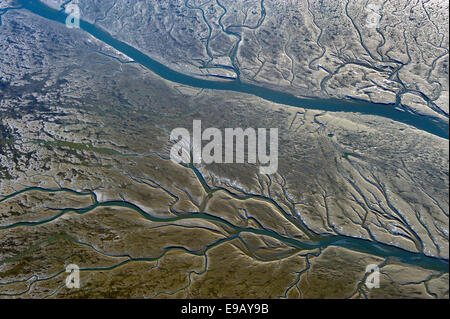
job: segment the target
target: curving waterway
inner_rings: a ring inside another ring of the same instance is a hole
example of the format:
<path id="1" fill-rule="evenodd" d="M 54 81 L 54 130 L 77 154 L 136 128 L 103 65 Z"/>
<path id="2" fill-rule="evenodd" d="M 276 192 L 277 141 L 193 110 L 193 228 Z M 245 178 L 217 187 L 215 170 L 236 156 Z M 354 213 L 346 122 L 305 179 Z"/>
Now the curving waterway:
<path id="1" fill-rule="evenodd" d="M 430 118 L 407 112 L 398 111 L 391 105 L 379 104 L 357 101 L 324 100 L 318 99 L 301 99 L 289 94 L 245 83 L 238 80 L 226 82 L 213 81 L 195 78 L 175 71 L 157 62 L 138 50 L 112 37 L 108 33 L 85 21 L 80 21 L 81 28 L 95 37 L 118 50 L 165 79 L 175 82 L 194 87 L 218 90 L 227 90 L 251 94 L 277 103 L 305 108 L 332 111 L 356 112 L 381 116 L 400 122 L 405 123 L 438 136 L 448 139 L 449 135 L 447 123 L 436 121 Z M 195 213 L 185 216 L 165 219 L 152 216 L 134 204 L 126 201 L 118 201 L 98 202 L 94 192 L 86 193 L 81 193 L 68 189 L 52 189 L 48 190 L 34 187 L 23 190 L 0 199 L 0 203 L 19 194 L 30 191 L 38 191 L 51 192 L 66 191 L 72 194 L 81 196 L 92 195 L 94 202 L 91 206 L 81 209 L 64 209 L 49 219 L 36 222 L 26 222 L 9 225 L 0 226 L 0 230 L 18 227 L 30 227 L 47 223 L 69 212 L 84 214 L 98 207 L 125 207 L 139 213 L 147 219 L 156 222 L 173 222 L 184 219 L 202 219 L 221 224 L 233 230 L 233 236 L 245 232 L 268 236 L 299 249 L 321 249 L 331 246 L 338 246 L 384 258 L 393 257 L 408 264 L 442 272 L 449 272 L 449 260 L 427 256 L 422 253 L 411 252 L 400 248 L 377 242 L 341 235 L 314 238 L 307 242 L 283 236 L 269 229 L 260 229 L 239 227 L 219 217 L 203 213 Z M 17 1 L 26 9 L 45 18 L 64 23 L 66 18 L 65 13 L 49 8 L 38 1 L 26 0 Z M 209 187 L 200 172 L 191 166 L 207 192 L 217 191 Z M 248 196 L 273 202 L 273 200 L 260 195 L 249 195 Z"/>
<path id="2" fill-rule="evenodd" d="M 242 82 L 238 79 L 227 81 L 217 81 L 201 79 L 175 71 L 156 61 L 137 49 L 112 37 L 109 33 L 94 25 L 81 19 L 79 27 L 101 41 L 111 46 L 161 77 L 169 81 L 193 87 L 207 89 L 232 91 L 244 93 L 256 96 L 272 102 L 302 108 L 336 112 L 353 112 L 384 117 L 399 122 L 404 123 L 442 138 L 449 139 L 449 124 L 441 120 L 409 112 L 396 109 L 394 104 L 384 104 L 353 100 L 323 99 L 312 99 L 300 98 L 290 94 Z M 64 12 L 53 9 L 35 0 L 18 0 L 22 7 L 42 17 L 65 24 L 67 16 Z M 238 34 L 228 29 L 236 26 L 232 26 L 224 29 L 228 33 L 234 35 Z M 263 16 L 266 14 L 263 6 Z"/>
<path id="3" fill-rule="evenodd" d="M 49 223 L 59 218 L 68 213 L 73 212 L 82 215 L 101 207 L 120 207 L 130 209 L 139 214 L 149 221 L 169 223 L 187 219 L 200 219 L 209 221 L 226 227 L 231 230 L 231 235 L 228 240 L 234 238 L 242 233 L 250 233 L 267 236 L 278 240 L 292 247 L 302 250 L 324 249 L 330 246 L 337 246 L 383 258 L 394 258 L 404 263 L 427 269 L 443 272 L 449 272 L 449 261 L 445 259 L 427 256 L 425 254 L 408 251 L 397 247 L 364 239 L 341 235 L 335 235 L 322 237 L 309 241 L 303 241 L 293 238 L 284 236 L 270 229 L 261 227 L 261 229 L 237 226 L 222 218 L 205 213 L 194 213 L 182 216 L 167 218 L 162 218 L 151 215 L 136 205 L 125 200 L 119 201 L 115 200 L 103 202 L 98 202 L 95 192 L 78 192 L 67 188 L 59 189 L 47 189 L 39 187 L 30 187 L 11 194 L 0 199 L 0 203 L 21 194 L 32 191 L 36 191 L 48 193 L 67 192 L 75 196 L 84 196 L 91 195 L 94 203 L 88 207 L 76 209 L 74 208 L 67 208 L 61 209 L 53 216 L 44 220 L 29 222 L 19 222 L 7 225 L 0 226 L 0 230 L 11 229 L 18 227 L 33 227 Z M 229 192 L 229 190 L 219 188 L 215 190 L 209 189 L 209 192 L 213 191 L 222 190 Z M 259 195 L 258 199 L 265 198 Z M 244 198 L 253 197 L 249 195 Z M 230 194 L 237 197 L 239 195 Z"/>

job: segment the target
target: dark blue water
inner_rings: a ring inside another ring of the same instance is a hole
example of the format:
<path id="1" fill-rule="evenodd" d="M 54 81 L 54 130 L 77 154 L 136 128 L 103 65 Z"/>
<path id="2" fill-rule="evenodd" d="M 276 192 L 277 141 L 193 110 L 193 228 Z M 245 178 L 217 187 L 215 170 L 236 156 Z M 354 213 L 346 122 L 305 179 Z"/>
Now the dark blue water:
<path id="1" fill-rule="evenodd" d="M 351 100 L 323 99 L 308 99 L 296 97 L 290 94 L 242 82 L 238 80 L 224 82 L 196 78 L 173 70 L 162 64 L 152 59 L 148 56 L 135 48 L 125 43 L 113 38 L 110 34 L 92 24 L 82 20 L 80 20 L 80 27 L 93 36 L 118 50 L 163 78 L 170 81 L 194 87 L 207 89 L 232 91 L 245 93 L 260 97 L 266 100 L 281 104 L 309 109 L 314 109 L 326 111 L 345 112 L 355 112 L 365 114 L 381 116 L 399 122 L 407 124 L 440 137 L 447 139 L 449 138 L 449 126 L 446 122 L 421 115 L 395 109 L 395 104 L 382 104 Z M 52 9 L 43 4 L 38 1 L 32 0 L 17 0 L 26 9 L 45 18 L 62 23 L 65 23 L 67 15 L 63 12 Z"/>

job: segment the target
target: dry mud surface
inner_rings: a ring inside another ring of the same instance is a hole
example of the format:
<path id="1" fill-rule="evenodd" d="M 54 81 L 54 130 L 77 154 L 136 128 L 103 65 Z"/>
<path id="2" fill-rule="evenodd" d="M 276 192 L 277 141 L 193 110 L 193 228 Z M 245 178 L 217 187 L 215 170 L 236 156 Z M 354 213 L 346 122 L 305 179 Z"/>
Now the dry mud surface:
<path id="1" fill-rule="evenodd" d="M 448 140 L 407 124 L 372 114 L 323 111 L 280 104 L 249 94 L 189 86 L 169 81 L 81 29 L 68 29 L 62 24 L 39 16 L 14 1 L 0 1 L 0 242 L 0 298 L 448 298 L 449 150 Z M 301 97 L 355 99 L 385 104 L 428 118 L 436 118 L 448 125 L 448 1 L 296 1 L 191 1 L 111 1 L 79 0 L 83 19 L 176 71 L 200 79 L 229 82 L 233 79 Z M 170 161 L 170 132 L 177 127 L 192 128 L 192 121 L 201 119 L 204 127 L 279 128 L 279 168 L 276 174 L 262 176 L 256 164 L 179 165 Z M 81 289 L 67 289 L 65 283 L 67 264 L 77 264 L 81 269 Z M 366 266 L 372 264 L 380 266 L 380 289 L 366 288 Z M 45 4 L 60 9 L 65 2 L 45 0 Z M 370 27 L 370 14 L 378 16 L 377 27 Z"/>

